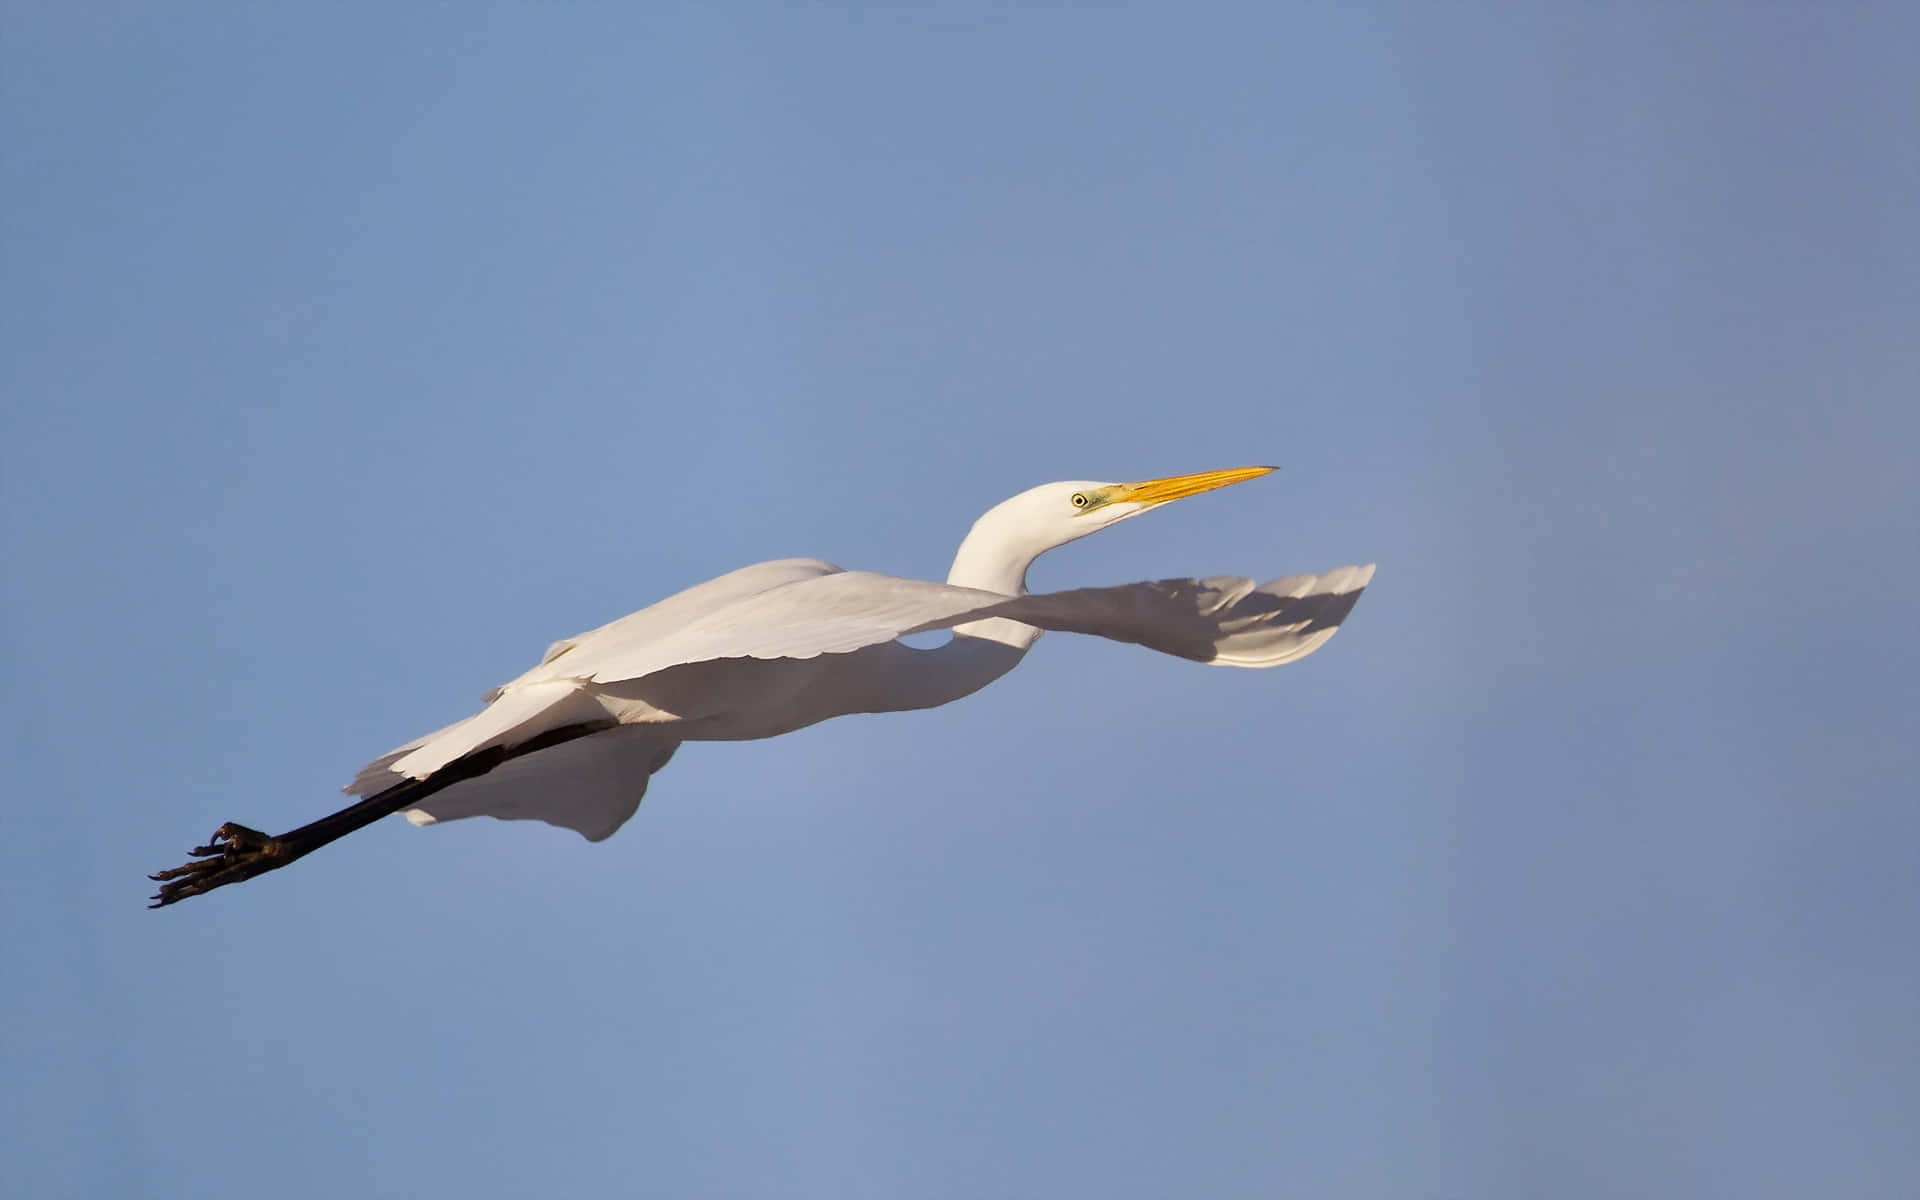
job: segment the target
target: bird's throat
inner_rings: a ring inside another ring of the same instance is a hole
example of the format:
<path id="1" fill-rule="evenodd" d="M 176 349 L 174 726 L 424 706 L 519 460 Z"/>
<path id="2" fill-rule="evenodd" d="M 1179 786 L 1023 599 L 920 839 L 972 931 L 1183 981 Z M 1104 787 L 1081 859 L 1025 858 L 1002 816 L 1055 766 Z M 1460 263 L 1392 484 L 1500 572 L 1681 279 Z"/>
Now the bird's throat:
<path id="1" fill-rule="evenodd" d="M 983 521 L 977 523 L 958 549 L 947 579 L 950 585 L 988 591 L 1007 596 L 1026 595 L 1026 572 L 1041 551 L 1026 549 Z M 1042 631 L 1036 627 L 999 618 L 958 625 L 954 629 L 955 636 L 977 638 L 1024 650 L 1037 640 Z"/>

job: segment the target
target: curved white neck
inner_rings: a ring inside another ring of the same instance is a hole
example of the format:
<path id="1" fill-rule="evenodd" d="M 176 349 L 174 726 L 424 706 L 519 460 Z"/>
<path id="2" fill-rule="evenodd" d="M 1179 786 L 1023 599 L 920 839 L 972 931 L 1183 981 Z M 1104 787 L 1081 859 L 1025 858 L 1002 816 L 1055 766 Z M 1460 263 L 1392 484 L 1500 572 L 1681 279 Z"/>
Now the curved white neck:
<path id="1" fill-rule="evenodd" d="M 984 519 L 975 525 L 956 553 L 947 581 L 951 585 L 990 591 L 1009 596 L 1026 595 L 1026 571 L 1045 548 L 1029 551 L 1013 544 L 999 531 L 981 528 L 989 523 Z M 972 638 L 990 641 L 1024 652 L 1040 637 L 1042 629 L 999 617 L 956 626 L 953 631 L 956 638 Z"/>

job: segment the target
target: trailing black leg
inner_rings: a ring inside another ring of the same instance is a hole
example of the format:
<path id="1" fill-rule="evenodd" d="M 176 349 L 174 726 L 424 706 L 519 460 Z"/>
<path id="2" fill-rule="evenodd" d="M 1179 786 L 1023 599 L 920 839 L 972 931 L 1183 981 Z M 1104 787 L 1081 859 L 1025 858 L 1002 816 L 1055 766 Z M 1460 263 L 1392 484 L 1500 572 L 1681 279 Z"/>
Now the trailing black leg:
<path id="1" fill-rule="evenodd" d="M 196 861 L 149 876 L 161 885 L 150 907 L 160 907 L 283 867 L 334 840 L 411 805 L 417 798 L 458 781 L 450 780 L 438 787 L 424 788 L 425 781 L 411 781 L 389 789 L 303 827 L 275 837 L 232 822 L 221 825 L 208 843 L 189 852 Z"/>
<path id="2" fill-rule="evenodd" d="M 384 817 L 417 805 L 421 800 L 454 785 L 483 775 L 506 761 L 614 727 L 617 723 L 610 719 L 554 728 L 516 745 L 488 747 L 451 762 L 425 779 L 407 780 L 302 827 L 274 837 L 235 823 L 222 824 L 207 844 L 189 851 L 195 861 L 148 876 L 161 885 L 150 907 L 161 907 L 275 870 Z"/>

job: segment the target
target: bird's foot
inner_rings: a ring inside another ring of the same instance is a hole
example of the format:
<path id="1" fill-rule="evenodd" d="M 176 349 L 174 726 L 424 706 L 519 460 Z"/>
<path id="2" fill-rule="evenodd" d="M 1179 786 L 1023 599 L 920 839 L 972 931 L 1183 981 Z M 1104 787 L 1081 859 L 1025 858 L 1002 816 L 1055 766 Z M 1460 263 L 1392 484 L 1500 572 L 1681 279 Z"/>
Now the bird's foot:
<path id="1" fill-rule="evenodd" d="M 193 848 L 190 852 L 195 861 L 150 875 L 150 879 L 162 883 L 151 907 L 157 908 L 233 883 L 237 883 L 285 865 L 298 856 L 292 845 L 282 839 L 269 836 L 247 827 L 231 822 L 221 826 L 206 845 Z"/>

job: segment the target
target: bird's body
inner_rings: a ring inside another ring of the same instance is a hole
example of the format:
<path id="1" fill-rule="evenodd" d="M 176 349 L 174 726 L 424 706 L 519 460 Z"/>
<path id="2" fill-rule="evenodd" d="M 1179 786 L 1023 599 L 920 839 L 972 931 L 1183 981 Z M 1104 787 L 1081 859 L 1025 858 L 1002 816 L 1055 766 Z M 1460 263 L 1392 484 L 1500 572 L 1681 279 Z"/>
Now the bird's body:
<path id="1" fill-rule="evenodd" d="M 607 625 L 554 644 L 536 667 L 490 693 L 481 712 L 387 754 L 364 768 L 346 790 L 365 800 L 277 839 L 229 824 L 184 867 L 159 874 L 161 905 L 276 868 L 388 813 L 403 812 L 418 825 L 473 816 L 538 819 L 602 840 L 634 814 L 650 780 L 682 742 L 764 739 L 843 714 L 931 708 L 971 694 L 1014 668 L 1045 629 L 1090 633 L 1220 665 L 1267 667 L 1302 658 L 1330 638 L 1372 576 L 1370 565 L 1255 584 L 1241 578 L 1182 579 L 1035 595 L 1025 591 L 1025 571 L 1040 553 L 1170 500 L 1264 474 L 1271 468 L 1247 468 L 1129 484 L 1076 482 L 1042 485 L 995 507 L 974 524 L 944 584 L 842 569 L 802 557 L 753 565 L 703 583 Z M 920 649 L 898 639 L 934 629 L 953 631 L 945 645 Z"/>

